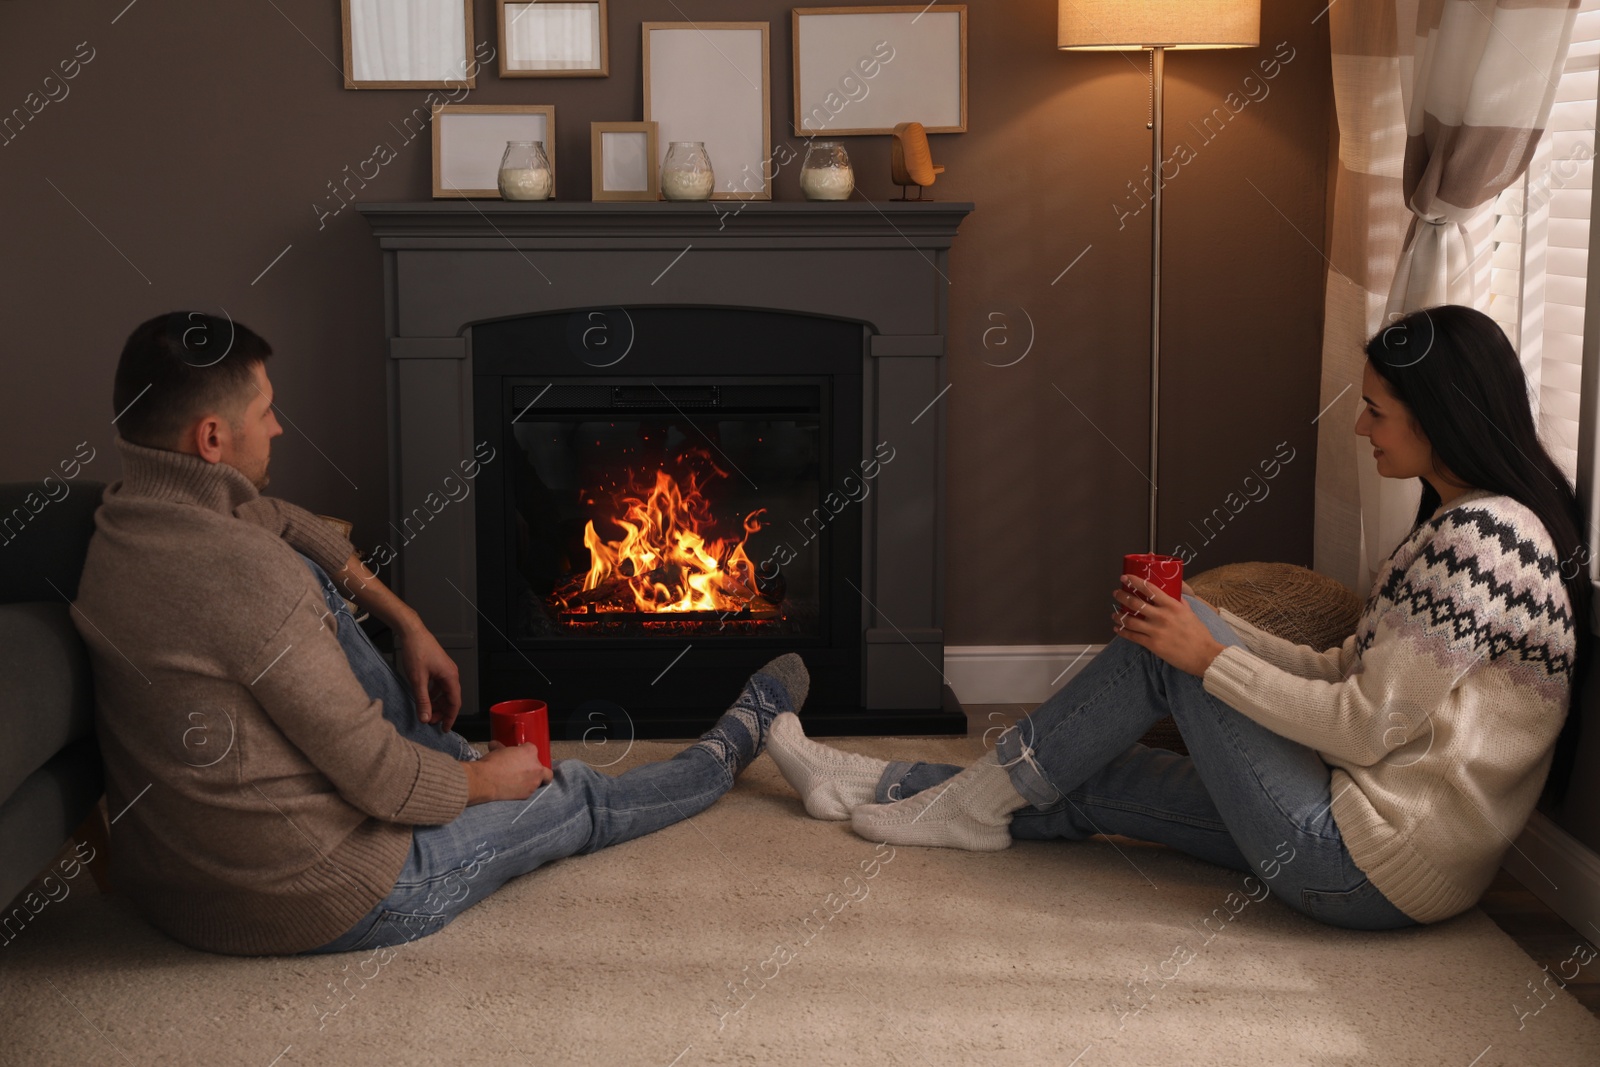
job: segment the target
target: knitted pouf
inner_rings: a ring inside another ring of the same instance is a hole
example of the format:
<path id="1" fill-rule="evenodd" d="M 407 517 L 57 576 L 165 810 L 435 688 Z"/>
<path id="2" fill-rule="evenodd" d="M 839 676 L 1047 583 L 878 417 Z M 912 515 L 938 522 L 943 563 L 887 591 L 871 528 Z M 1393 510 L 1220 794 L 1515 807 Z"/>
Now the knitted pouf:
<path id="1" fill-rule="evenodd" d="M 1341 644 L 1355 629 L 1364 606 L 1363 600 L 1341 583 L 1300 566 L 1281 563 L 1253 562 L 1226 565 L 1207 570 L 1187 580 L 1194 593 L 1217 609 L 1225 609 L 1265 631 L 1294 642 L 1322 650 Z M 1173 721 L 1169 716 L 1153 726 L 1140 743 L 1185 754 L 1188 752 Z"/>

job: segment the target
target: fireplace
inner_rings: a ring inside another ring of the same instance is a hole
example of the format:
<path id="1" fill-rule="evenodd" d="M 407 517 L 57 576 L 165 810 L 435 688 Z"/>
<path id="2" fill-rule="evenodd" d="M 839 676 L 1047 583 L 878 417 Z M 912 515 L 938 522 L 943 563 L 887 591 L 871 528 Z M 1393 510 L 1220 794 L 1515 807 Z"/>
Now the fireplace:
<path id="1" fill-rule="evenodd" d="M 785 650 L 801 652 L 813 676 L 808 708 L 854 709 L 860 702 L 861 509 L 893 448 L 862 452 L 861 375 L 866 339 L 862 324 L 806 315 L 699 306 L 559 310 L 474 327 L 474 432 L 493 436 L 501 461 L 479 484 L 476 498 L 478 605 L 490 627 L 480 637 L 480 702 L 487 703 L 535 692 L 558 710 L 556 729 L 569 737 L 616 718 L 656 735 L 681 736 L 702 728 L 737 681 Z"/>
<path id="2" fill-rule="evenodd" d="M 391 507 L 398 530 L 464 456 L 481 460 L 469 503 L 442 510 L 406 540 L 386 577 L 425 619 L 462 670 L 464 731 L 483 736 L 489 703 L 533 695 L 550 703 L 553 734 L 570 738 L 691 736 L 711 724 L 748 674 L 785 650 L 802 654 L 813 680 L 803 717 L 813 733 L 964 732 L 967 724 L 942 675 L 944 372 L 948 248 L 971 204 L 747 203 L 733 218 L 696 204 L 537 203 L 376 204 L 361 208 L 384 249 L 390 347 Z"/>
<path id="3" fill-rule="evenodd" d="M 823 387 L 817 383 L 744 384 L 736 381 L 645 381 L 611 386 L 590 380 L 552 381 L 542 388 L 507 378 L 498 392 L 508 404 L 504 437 L 512 463 L 504 466 L 503 502 L 490 492 L 480 493 L 479 601 L 505 595 L 507 639 L 523 646 L 675 638 L 766 638 L 809 643 L 826 635 L 821 558 L 838 529 L 823 508 Z M 857 548 L 841 537 L 838 548 Z"/>

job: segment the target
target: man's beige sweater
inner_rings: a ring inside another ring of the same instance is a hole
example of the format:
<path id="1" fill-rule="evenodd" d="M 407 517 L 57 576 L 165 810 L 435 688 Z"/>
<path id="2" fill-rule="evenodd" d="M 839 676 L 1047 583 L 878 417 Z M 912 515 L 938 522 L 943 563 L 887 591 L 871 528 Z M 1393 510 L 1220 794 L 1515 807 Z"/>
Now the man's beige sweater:
<path id="1" fill-rule="evenodd" d="M 344 933 L 390 892 L 412 844 L 411 825 L 448 823 L 464 809 L 467 774 L 454 759 L 401 738 L 348 667 L 320 586 L 296 550 L 334 574 L 353 554 L 350 542 L 306 510 L 259 493 L 239 470 L 191 455 L 143 447 L 118 439 L 124 477 L 104 492 L 72 616 L 90 651 L 96 690 L 96 725 L 106 770 L 114 882 L 153 924 L 188 946 L 235 954 L 286 954 L 317 947 Z"/>

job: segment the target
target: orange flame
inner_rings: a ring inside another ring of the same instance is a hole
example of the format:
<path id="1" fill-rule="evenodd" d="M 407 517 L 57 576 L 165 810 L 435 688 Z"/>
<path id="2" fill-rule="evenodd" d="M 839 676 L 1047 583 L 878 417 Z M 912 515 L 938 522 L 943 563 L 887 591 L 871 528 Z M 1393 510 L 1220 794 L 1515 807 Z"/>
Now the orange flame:
<path id="1" fill-rule="evenodd" d="M 716 523 L 699 481 L 691 471 L 684 486 L 666 470 L 656 470 L 652 487 L 633 481 L 615 494 L 616 508 L 623 513 L 611 520 L 624 531 L 620 540 L 606 541 L 596 530 L 592 518 L 585 527 L 584 540 L 592 561 L 580 589 L 558 590 L 556 599 L 564 605 L 586 601 L 594 611 L 633 611 L 655 613 L 738 610 L 748 604 L 756 589 L 755 567 L 744 547 L 750 535 L 762 529 L 760 508 L 743 518 L 743 536 L 736 540 L 706 539 Z M 597 590 L 604 594 L 599 600 L 582 596 Z"/>

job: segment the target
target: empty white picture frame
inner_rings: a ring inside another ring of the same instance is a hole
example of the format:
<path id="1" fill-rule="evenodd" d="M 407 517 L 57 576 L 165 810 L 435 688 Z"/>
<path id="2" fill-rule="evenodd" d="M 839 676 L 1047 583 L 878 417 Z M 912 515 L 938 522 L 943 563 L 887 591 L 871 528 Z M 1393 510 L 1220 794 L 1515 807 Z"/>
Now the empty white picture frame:
<path id="1" fill-rule="evenodd" d="M 473 24 L 471 0 L 340 0 L 343 35 L 344 85 L 346 89 L 381 89 L 474 87 L 477 64 L 473 61 L 471 44 Z"/>
<path id="2" fill-rule="evenodd" d="M 589 0 L 585 2 L 560 2 L 556 0 L 497 0 L 497 17 L 500 43 L 499 70 L 500 77 L 602 77 L 609 75 L 608 12 L 606 0 Z"/>
<path id="3" fill-rule="evenodd" d="M 554 105 L 444 105 L 436 110 L 433 121 L 433 197 L 438 198 L 499 198 L 499 165 L 509 141 L 542 141 L 552 170 L 552 199 L 555 195 Z"/>
<path id="4" fill-rule="evenodd" d="M 660 198 L 658 155 L 657 148 L 658 124 L 654 122 L 591 122 L 592 201 L 654 201 Z"/>
<path id="5" fill-rule="evenodd" d="M 643 118 L 659 123 L 657 173 L 673 141 L 703 141 L 715 174 L 715 188 L 710 199 L 771 199 L 769 23 L 761 22 L 647 23 L 643 23 Z"/>
<path id="6" fill-rule="evenodd" d="M 966 4 L 952 5 L 809 8 L 793 9 L 795 129 L 802 134 L 855 135 L 892 133 L 897 123 L 919 121 L 929 133 L 967 132 Z"/>

